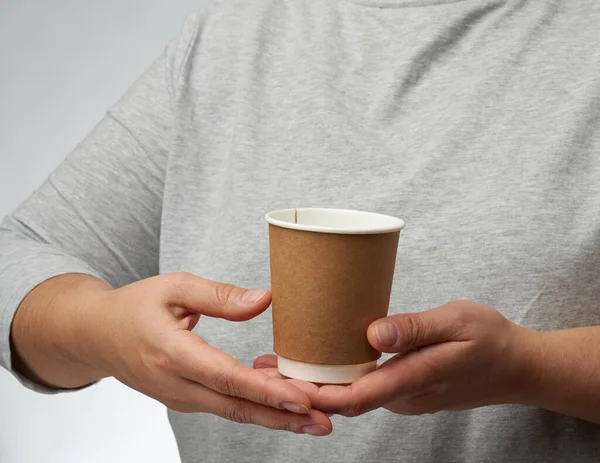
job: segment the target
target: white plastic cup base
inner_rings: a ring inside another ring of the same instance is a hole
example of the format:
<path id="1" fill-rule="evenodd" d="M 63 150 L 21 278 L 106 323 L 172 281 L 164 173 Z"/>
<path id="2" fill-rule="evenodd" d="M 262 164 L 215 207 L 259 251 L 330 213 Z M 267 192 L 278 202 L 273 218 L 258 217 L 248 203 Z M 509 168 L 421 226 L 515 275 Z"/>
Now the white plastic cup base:
<path id="1" fill-rule="evenodd" d="M 307 363 L 291 360 L 284 357 L 278 356 L 278 371 L 283 375 L 287 377 L 315 383 L 332 384 L 348 384 L 353 382 L 373 371 L 377 368 L 377 361 L 362 364 L 350 365 L 327 365 Z"/>

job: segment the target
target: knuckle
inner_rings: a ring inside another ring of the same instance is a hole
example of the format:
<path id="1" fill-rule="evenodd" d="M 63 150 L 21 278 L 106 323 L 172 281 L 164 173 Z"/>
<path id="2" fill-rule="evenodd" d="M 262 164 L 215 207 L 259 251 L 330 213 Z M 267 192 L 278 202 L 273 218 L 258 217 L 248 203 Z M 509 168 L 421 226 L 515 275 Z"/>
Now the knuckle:
<path id="1" fill-rule="evenodd" d="M 246 405 L 243 401 L 235 400 L 237 401 L 232 401 L 225 406 L 222 412 L 222 417 L 230 421 L 242 424 L 250 423 L 251 418 Z"/>
<path id="2" fill-rule="evenodd" d="M 421 416 L 425 414 L 421 408 L 413 405 L 411 406 L 405 406 L 403 409 L 403 414 L 409 416 Z"/>
<path id="3" fill-rule="evenodd" d="M 267 427 L 274 430 L 284 431 L 298 434 L 302 434 L 302 426 L 298 424 L 294 424 L 288 421 L 274 421 L 267 426 Z"/>
<path id="4" fill-rule="evenodd" d="M 156 349 L 152 356 L 153 363 L 160 371 L 170 372 L 174 370 L 176 366 L 175 359 L 178 357 L 177 352 L 180 346 L 174 340 L 168 337 L 166 337 L 160 341 L 160 347 Z"/>
<path id="5" fill-rule="evenodd" d="M 291 432 L 300 434 L 302 432 L 301 427 L 303 426 L 284 419 L 269 418 L 261 420 L 259 424 L 263 427 L 274 430 Z"/>
<path id="6" fill-rule="evenodd" d="M 218 391 L 228 394 L 228 390 L 230 386 L 230 379 L 225 371 L 218 371 L 212 379 L 213 388 Z"/>
<path id="7" fill-rule="evenodd" d="M 158 394 L 159 397 L 161 402 L 168 406 L 167 403 L 178 403 L 178 399 L 179 399 L 178 395 L 173 389 L 166 387 L 160 387 Z"/>
<path id="8" fill-rule="evenodd" d="M 409 416 L 422 416 L 428 414 L 433 413 L 433 409 L 422 404 L 414 403 L 405 404 L 403 408 L 403 414 Z"/>
<path id="9" fill-rule="evenodd" d="M 215 299 L 217 303 L 223 306 L 227 305 L 231 298 L 233 293 L 236 288 L 234 285 L 223 283 L 215 285 L 214 293 Z"/>
<path id="10" fill-rule="evenodd" d="M 267 376 L 264 380 L 263 387 L 262 387 L 254 393 L 254 398 L 253 400 L 259 403 L 263 404 L 267 404 L 270 402 L 269 397 L 268 390 L 269 384 L 273 382 L 275 378 Z"/>
<path id="11" fill-rule="evenodd" d="M 185 292 L 188 283 L 192 277 L 191 273 L 183 272 L 170 273 L 172 274 L 165 275 L 163 281 L 166 286 L 166 290 L 168 295 L 176 297 L 176 298 L 180 296 Z"/>
<path id="12" fill-rule="evenodd" d="M 419 315 L 407 314 L 407 316 L 403 318 L 403 330 L 405 330 L 405 338 L 407 341 L 407 348 L 411 349 L 418 345 L 420 340 L 424 338 L 426 334 L 426 329 L 425 324 L 423 320 Z"/>
<path id="13" fill-rule="evenodd" d="M 343 409 L 341 415 L 349 418 L 356 417 L 360 416 L 365 413 L 365 409 L 361 404 L 355 403 L 347 406 Z"/>
<path id="14" fill-rule="evenodd" d="M 234 376 L 231 369 L 221 370 L 217 372 L 213 379 L 213 385 L 216 390 L 222 393 L 232 396 L 239 396 L 240 392 L 239 388 L 236 383 Z"/>
<path id="15" fill-rule="evenodd" d="M 479 320 L 485 315 L 482 306 L 475 306 L 468 301 L 462 301 L 458 300 L 450 303 L 448 308 L 452 310 L 452 316 L 451 329 L 455 338 L 460 338 L 468 334 L 472 331 L 473 327 L 477 325 Z"/>
<path id="16" fill-rule="evenodd" d="M 193 277 L 189 272 L 174 272 L 176 273 L 171 273 L 165 276 L 167 282 L 172 286 L 176 287 L 186 283 Z"/>
<path id="17" fill-rule="evenodd" d="M 447 310 L 455 310 L 463 306 L 466 301 L 461 299 L 457 299 L 449 302 L 442 306 L 442 308 L 444 308 Z"/>
<path id="18" fill-rule="evenodd" d="M 153 355 L 153 359 L 152 361 L 156 367 L 161 371 L 166 372 L 170 371 L 172 367 L 172 362 L 170 357 L 163 351 L 159 351 Z"/>
<path id="19" fill-rule="evenodd" d="M 455 334 L 461 333 L 466 329 L 472 324 L 472 313 L 468 310 L 463 309 L 465 308 L 460 308 L 456 307 L 455 314 L 453 318 L 453 322 L 452 327 Z"/>
<path id="20" fill-rule="evenodd" d="M 180 343 L 175 339 L 169 336 L 165 338 L 162 342 L 161 346 L 161 350 L 165 359 L 171 363 L 173 359 L 178 358 L 178 352 L 180 349 Z"/>
<path id="21" fill-rule="evenodd" d="M 170 408 L 171 403 L 172 404 L 182 403 L 181 399 L 177 391 L 168 380 L 158 379 L 154 381 L 148 381 L 149 385 L 148 387 L 141 390 L 142 393 L 164 404 Z"/>

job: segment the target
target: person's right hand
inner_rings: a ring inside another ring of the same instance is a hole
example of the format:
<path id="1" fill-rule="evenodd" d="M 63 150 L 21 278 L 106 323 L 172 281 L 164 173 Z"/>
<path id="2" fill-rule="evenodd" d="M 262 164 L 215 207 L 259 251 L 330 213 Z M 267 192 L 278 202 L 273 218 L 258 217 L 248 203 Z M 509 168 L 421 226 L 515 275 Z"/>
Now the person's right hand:
<path id="1" fill-rule="evenodd" d="M 170 274 L 149 279 L 112 291 L 107 291 L 95 301 L 95 307 L 102 315 L 100 335 L 95 341 L 101 347 L 103 367 L 115 378 L 133 388 L 158 400 L 175 411 L 210 413 L 238 423 L 250 423 L 269 428 L 322 436 L 331 433 L 331 422 L 325 414 L 312 408 L 307 395 L 299 388 L 290 383 L 242 365 L 229 355 L 211 346 L 191 331 L 202 315 L 234 321 L 246 321 L 262 313 L 270 304 L 271 296 L 268 290 L 247 291 L 234 286 L 207 280 L 187 274 Z"/>
<path id="2" fill-rule="evenodd" d="M 323 436 L 331 432 L 332 424 L 326 414 L 312 409 L 308 396 L 298 387 L 286 381 L 242 365 L 229 355 L 211 346 L 191 331 L 202 315 L 234 321 L 246 321 L 264 312 L 270 304 L 271 296 L 268 290 L 247 291 L 234 286 L 207 280 L 188 274 L 177 273 L 155 277 L 113 290 L 99 280 L 85 275 L 67 275 L 44 282 L 26 298 L 15 317 L 12 334 L 17 362 L 22 372 L 44 384 L 71 388 L 102 377 L 113 376 L 123 383 L 161 402 L 175 411 L 209 413 L 240 423 L 248 423 L 274 429 Z"/>

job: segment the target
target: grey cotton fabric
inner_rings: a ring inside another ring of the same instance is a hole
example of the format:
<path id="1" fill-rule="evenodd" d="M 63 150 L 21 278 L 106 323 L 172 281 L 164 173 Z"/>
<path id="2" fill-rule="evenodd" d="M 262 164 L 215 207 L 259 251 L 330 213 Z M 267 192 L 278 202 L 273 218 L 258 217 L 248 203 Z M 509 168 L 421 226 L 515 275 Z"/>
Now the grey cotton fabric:
<path id="1" fill-rule="evenodd" d="M 400 216 L 408 224 L 402 235 L 390 311 L 394 313 L 425 310 L 461 297 L 493 306 L 515 322 L 534 329 L 547 330 L 600 324 L 600 3 L 595 0 L 330 0 L 231 0 L 217 3 L 193 13 L 176 39 L 44 184 L 3 223 L 0 233 L 0 353 L 2 366 L 10 370 L 9 329 L 16 307 L 33 287 L 52 276 L 73 272 L 94 274 L 116 287 L 159 273 L 182 271 L 250 288 L 269 286 L 268 239 L 264 213 L 286 207 L 320 206 L 366 210 Z M 334 417 L 335 433 L 323 440 L 230 423 L 212 416 L 169 413 L 184 462 L 417 462 L 600 462 L 600 426 L 539 409 L 508 405 L 414 417 L 397 416 L 381 410 L 353 419 Z M 242 324 L 202 318 L 195 332 L 246 364 L 272 349 L 269 313 Z"/>

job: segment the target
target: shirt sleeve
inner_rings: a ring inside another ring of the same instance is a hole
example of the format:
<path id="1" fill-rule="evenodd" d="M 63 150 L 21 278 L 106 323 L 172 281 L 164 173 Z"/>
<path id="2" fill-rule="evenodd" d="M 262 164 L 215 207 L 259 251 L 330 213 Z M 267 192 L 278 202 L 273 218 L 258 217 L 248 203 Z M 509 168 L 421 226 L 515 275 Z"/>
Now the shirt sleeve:
<path id="1" fill-rule="evenodd" d="M 9 337 L 11 325 L 15 312 L 26 295 L 39 284 L 53 277 L 70 273 L 82 273 L 96 276 L 116 288 L 157 274 L 159 270 L 159 248 L 164 182 L 176 126 L 176 103 L 179 80 L 186 67 L 190 51 L 199 40 L 202 16 L 197 12 L 189 17 L 180 35 L 169 44 L 162 55 L 108 112 L 105 117 L 89 135 L 21 206 L 0 224 L 0 366 L 10 371 L 26 386 L 41 392 L 51 392 L 16 374 L 12 368 Z"/>

